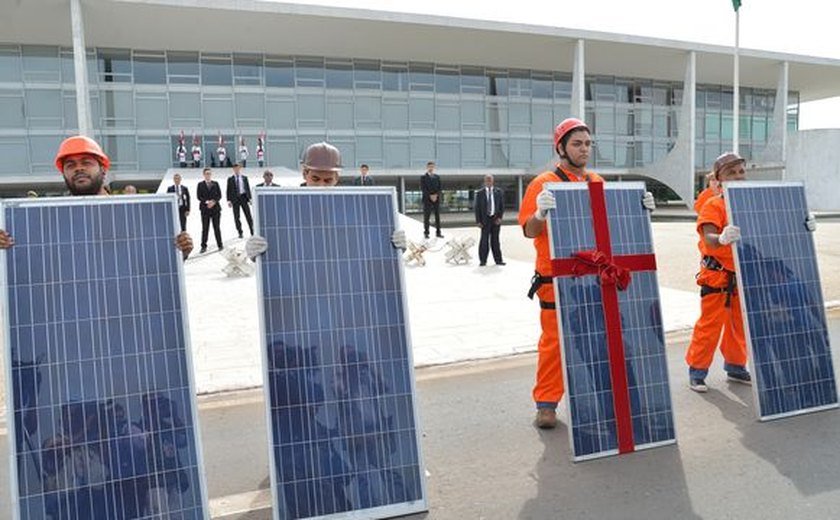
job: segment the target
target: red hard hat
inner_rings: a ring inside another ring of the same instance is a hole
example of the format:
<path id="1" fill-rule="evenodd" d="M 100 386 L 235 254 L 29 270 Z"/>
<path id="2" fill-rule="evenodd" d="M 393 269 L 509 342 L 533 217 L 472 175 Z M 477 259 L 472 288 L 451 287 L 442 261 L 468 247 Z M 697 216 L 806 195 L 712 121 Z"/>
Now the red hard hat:
<path id="1" fill-rule="evenodd" d="M 65 158 L 72 155 L 83 154 L 89 154 L 95 156 L 102 166 L 104 170 L 108 170 L 110 166 L 110 161 L 108 157 L 102 150 L 98 143 L 89 137 L 79 135 L 70 137 L 66 139 L 60 144 L 58 152 L 55 158 L 55 164 L 58 170 L 63 173 L 63 163 Z"/>
<path id="2" fill-rule="evenodd" d="M 582 128 L 591 131 L 584 121 L 576 118 L 567 118 L 558 125 L 557 126 L 554 131 L 554 148 L 557 152 L 560 143 L 564 136 L 574 130 Z"/>

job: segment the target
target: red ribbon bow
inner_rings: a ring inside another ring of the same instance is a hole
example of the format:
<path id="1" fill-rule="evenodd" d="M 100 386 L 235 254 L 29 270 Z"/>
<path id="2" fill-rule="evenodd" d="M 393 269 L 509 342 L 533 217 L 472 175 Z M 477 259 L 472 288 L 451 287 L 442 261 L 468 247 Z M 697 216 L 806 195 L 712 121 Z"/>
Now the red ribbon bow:
<path id="1" fill-rule="evenodd" d="M 582 276 L 588 274 L 598 274 L 601 284 L 607 286 L 614 285 L 620 290 L 625 290 L 629 285 L 631 281 L 631 277 L 630 270 L 615 263 L 605 254 L 598 250 L 579 251 L 573 255 L 574 263 L 572 267 L 572 272 L 574 276 Z"/>

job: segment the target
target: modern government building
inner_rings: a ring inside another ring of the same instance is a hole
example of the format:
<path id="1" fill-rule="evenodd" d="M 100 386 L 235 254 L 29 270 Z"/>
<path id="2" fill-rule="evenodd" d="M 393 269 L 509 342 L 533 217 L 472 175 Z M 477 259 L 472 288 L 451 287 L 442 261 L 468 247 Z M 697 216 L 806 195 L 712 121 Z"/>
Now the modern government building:
<path id="1" fill-rule="evenodd" d="M 645 179 L 658 198 L 690 203 L 715 157 L 733 145 L 733 103 L 739 103 L 739 147 L 754 178 L 805 180 L 814 209 L 840 210 L 836 186 L 840 157 L 840 130 L 797 131 L 801 102 L 840 95 L 840 60 L 741 49 L 740 97 L 733 100 L 733 51 L 729 47 L 560 28 L 250 0 L 5 0 L 0 27 L 0 191 L 4 196 L 19 195 L 31 188 L 62 191 L 52 160 L 61 139 L 81 131 L 98 139 L 112 159 L 112 182 L 155 186 L 179 161 L 175 154 L 182 131 L 188 151 L 197 138 L 209 163 L 221 136 L 230 155 L 235 157 L 240 138 L 248 145 L 253 166 L 258 136 L 264 135 L 266 165 L 275 171 L 297 170 L 302 150 L 309 144 L 326 139 L 341 148 L 347 178 L 355 175 L 361 162 L 369 165 L 379 184 L 396 185 L 405 211 L 417 210 L 419 179 L 428 160 L 435 160 L 446 189 L 444 203 L 449 211 L 468 211 L 472 191 L 491 172 L 505 189 L 509 207 L 516 208 L 525 182 L 552 163 L 552 130 L 559 121 L 570 116 L 583 117 L 594 131 L 595 149 L 590 167 L 608 178 Z"/>

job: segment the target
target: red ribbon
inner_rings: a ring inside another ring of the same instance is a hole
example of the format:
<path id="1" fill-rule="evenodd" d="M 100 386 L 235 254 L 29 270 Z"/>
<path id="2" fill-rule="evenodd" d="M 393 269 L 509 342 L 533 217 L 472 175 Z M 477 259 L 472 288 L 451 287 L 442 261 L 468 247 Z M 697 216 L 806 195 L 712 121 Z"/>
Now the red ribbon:
<path id="1" fill-rule="evenodd" d="M 596 250 L 578 251 L 570 258 L 552 259 L 552 276 L 572 276 L 599 275 L 608 349 L 619 453 L 629 453 L 635 450 L 633 435 L 625 356 L 621 325 L 621 318 L 618 300 L 618 290 L 624 290 L 629 286 L 631 279 L 630 271 L 646 271 L 657 270 L 654 254 L 613 256 L 604 192 L 603 182 L 588 182 L 593 226 L 595 233 Z"/>

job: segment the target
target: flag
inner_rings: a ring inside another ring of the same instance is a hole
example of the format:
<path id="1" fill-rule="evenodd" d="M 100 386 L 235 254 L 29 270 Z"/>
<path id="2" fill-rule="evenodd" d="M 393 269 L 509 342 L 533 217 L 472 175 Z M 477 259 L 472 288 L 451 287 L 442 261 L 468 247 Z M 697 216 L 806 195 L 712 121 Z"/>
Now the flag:
<path id="1" fill-rule="evenodd" d="M 741 0 L 732 0 L 733 7 L 736 13 L 737 12 L 741 6 Z"/>

